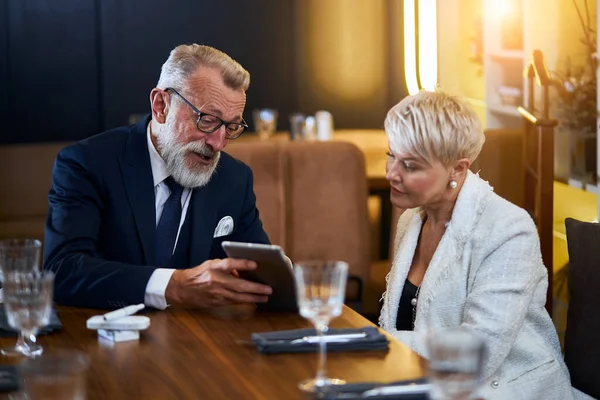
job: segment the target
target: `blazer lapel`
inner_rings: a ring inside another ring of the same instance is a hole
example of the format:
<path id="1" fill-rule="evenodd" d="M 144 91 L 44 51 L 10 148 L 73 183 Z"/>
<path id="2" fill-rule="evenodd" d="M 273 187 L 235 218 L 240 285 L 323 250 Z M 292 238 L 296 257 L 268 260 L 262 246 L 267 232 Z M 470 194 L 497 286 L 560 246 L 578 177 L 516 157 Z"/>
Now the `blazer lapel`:
<path id="1" fill-rule="evenodd" d="M 156 218 L 154 184 L 148 149 L 146 131 L 150 118 L 148 117 L 132 127 L 125 151 L 119 161 L 126 191 L 144 253 L 145 264 L 150 265 L 154 264 L 154 247 L 156 224 Z"/>
<path id="2" fill-rule="evenodd" d="M 217 176 L 213 176 L 208 185 L 193 190 L 190 205 L 192 209 L 191 219 L 190 254 L 190 266 L 195 266 L 200 264 L 208 259 L 211 249 L 214 231 L 217 220 L 217 209 L 218 187 Z"/>
<path id="3" fill-rule="evenodd" d="M 427 326 L 429 321 L 424 320 L 423 316 L 429 315 L 429 309 L 435 296 L 438 287 L 447 281 L 446 277 L 451 268 L 458 268 L 463 262 L 464 248 L 479 217 L 486 204 L 486 193 L 492 190 L 488 184 L 469 171 L 465 182 L 457 199 L 450 222 L 439 244 L 429 265 L 420 289 L 415 325 L 415 329 Z"/>

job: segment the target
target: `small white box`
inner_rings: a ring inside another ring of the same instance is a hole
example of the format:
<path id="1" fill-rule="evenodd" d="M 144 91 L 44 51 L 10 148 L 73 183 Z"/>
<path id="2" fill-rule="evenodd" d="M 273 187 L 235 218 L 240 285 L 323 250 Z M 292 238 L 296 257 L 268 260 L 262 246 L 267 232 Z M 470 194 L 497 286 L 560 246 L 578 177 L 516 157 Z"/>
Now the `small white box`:
<path id="1" fill-rule="evenodd" d="M 86 324 L 87 328 L 93 330 L 100 329 L 118 331 L 143 330 L 147 329 L 150 324 L 150 319 L 145 316 L 129 316 L 114 320 L 106 321 L 101 314 L 88 319 Z"/>
<path id="2" fill-rule="evenodd" d="M 138 330 L 122 330 L 124 331 L 116 330 L 112 330 L 98 329 L 97 331 L 99 337 L 106 339 L 113 342 L 119 342 L 135 340 L 139 340 L 140 335 Z"/>

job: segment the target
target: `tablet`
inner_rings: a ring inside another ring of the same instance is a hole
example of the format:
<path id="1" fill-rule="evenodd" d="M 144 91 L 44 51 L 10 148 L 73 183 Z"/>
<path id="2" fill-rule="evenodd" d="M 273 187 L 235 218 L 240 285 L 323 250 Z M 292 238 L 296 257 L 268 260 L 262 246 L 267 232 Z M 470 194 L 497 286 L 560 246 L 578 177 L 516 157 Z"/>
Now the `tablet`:
<path id="1" fill-rule="evenodd" d="M 260 310 L 279 311 L 284 311 L 297 312 L 297 307 L 294 274 L 280 246 L 274 245 L 224 241 L 222 244 L 223 249 L 229 258 L 244 259 L 254 261 L 258 264 L 257 268 L 252 271 L 238 271 L 241 278 L 251 281 L 264 284 L 272 287 L 273 291 L 267 303 L 260 303 L 256 305 Z"/>

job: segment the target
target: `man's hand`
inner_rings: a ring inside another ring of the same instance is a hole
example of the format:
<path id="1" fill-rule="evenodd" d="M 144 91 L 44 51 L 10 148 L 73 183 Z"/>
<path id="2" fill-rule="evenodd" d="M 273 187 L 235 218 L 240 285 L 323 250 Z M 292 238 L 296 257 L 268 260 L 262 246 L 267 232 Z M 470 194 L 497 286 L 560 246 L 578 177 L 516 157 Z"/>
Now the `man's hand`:
<path id="1" fill-rule="evenodd" d="M 179 304 L 194 305 L 200 307 L 212 307 L 243 303 L 265 303 L 272 292 L 271 287 L 257 283 L 251 282 L 237 277 L 237 271 L 246 271 L 253 270 L 258 266 L 255 262 L 246 260 L 226 258 L 222 259 L 209 260 L 194 268 L 182 270 L 175 270 L 166 288 L 165 297 L 168 304 Z"/>

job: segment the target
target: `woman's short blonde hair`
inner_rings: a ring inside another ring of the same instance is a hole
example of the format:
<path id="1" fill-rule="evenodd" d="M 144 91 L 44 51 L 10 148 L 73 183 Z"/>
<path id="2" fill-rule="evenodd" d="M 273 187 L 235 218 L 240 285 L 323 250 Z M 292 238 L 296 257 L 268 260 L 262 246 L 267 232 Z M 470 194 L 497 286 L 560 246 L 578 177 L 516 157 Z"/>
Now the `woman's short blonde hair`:
<path id="1" fill-rule="evenodd" d="M 193 44 L 189 45 L 179 45 L 172 50 L 168 58 L 162 67 L 157 87 L 163 89 L 170 87 L 181 89 L 185 86 L 185 82 L 187 78 L 196 72 L 198 68 L 203 67 L 215 68 L 220 71 L 225 85 L 232 89 L 247 91 L 250 83 L 250 74 L 237 62 L 228 55 L 217 49 L 204 45 Z"/>
<path id="2" fill-rule="evenodd" d="M 390 142 L 391 150 L 398 153 L 418 156 L 430 163 L 434 160 L 439 160 L 443 165 L 448 166 L 461 159 L 466 158 L 473 162 L 479 154 L 485 140 L 481 122 L 473 110 L 462 100 L 455 96 L 439 91 L 421 91 L 416 94 L 405 98 L 389 110 L 385 122 L 385 130 Z"/>

